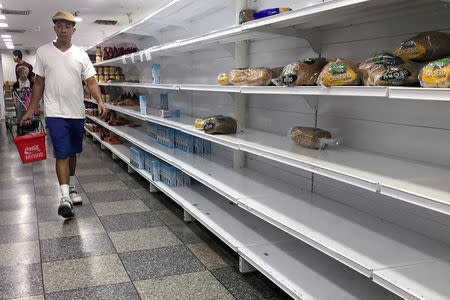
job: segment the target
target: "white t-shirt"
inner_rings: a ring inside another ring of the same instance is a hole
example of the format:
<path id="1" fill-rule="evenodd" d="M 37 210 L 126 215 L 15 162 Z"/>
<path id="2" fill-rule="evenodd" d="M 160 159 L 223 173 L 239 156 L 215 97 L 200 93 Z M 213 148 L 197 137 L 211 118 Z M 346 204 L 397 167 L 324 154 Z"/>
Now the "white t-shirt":
<path id="1" fill-rule="evenodd" d="M 24 81 L 22 81 L 19 77 L 18 83 L 19 81 L 19 89 L 26 88 L 30 88 L 30 83 L 28 79 L 27 79 Z"/>
<path id="2" fill-rule="evenodd" d="M 73 45 L 67 51 L 63 52 L 56 47 L 53 43 L 49 43 L 37 49 L 36 56 L 36 62 L 34 68 L 35 74 L 45 78 L 45 85 L 43 98 L 45 111 L 47 117 L 55 117 L 81 119 L 85 119 L 85 109 L 83 99 L 83 94 L 82 81 L 95 75 L 95 70 L 86 52 L 79 48 Z"/>

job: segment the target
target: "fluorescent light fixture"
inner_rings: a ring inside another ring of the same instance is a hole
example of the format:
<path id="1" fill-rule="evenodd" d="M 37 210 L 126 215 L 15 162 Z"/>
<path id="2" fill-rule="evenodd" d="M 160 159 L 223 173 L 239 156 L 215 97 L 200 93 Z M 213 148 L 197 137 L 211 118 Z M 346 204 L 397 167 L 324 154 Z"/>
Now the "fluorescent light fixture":
<path id="1" fill-rule="evenodd" d="M 1 35 L 1 38 L 11 38 L 11 35 Z"/>
<path id="2" fill-rule="evenodd" d="M 0 8 L 3 8 L 3 6 L 0 2 Z"/>
<path id="3" fill-rule="evenodd" d="M 6 23 L 0 23 L 0 28 L 4 28 L 8 27 L 8 24 Z"/>
<path id="4" fill-rule="evenodd" d="M 12 43 L 5 43 L 6 46 L 14 46 L 14 44 Z"/>
<path id="5" fill-rule="evenodd" d="M 75 22 L 79 23 L 77 22 L 82 22 L 83 19 L 80 17 L 77 16 L 73 19 L 75 19 Z"/>
<path id="6" fill-rule="evenodd" d="M 6 18 L 6 16 L 2 14 L 0 14 L 0 20 L 5 20 Z"/>
<path id="7" fill-rule="evenodd" d="M 6 46 L 7 49 L 14 49 L 14 46 L 12 45 L 10 46 Z"/>
<path id="8" fill-rule="evenodd" d="M 4 38 L 3 41 L 8 42 L 12 42 L 12 39 L 10 38 Z"/>

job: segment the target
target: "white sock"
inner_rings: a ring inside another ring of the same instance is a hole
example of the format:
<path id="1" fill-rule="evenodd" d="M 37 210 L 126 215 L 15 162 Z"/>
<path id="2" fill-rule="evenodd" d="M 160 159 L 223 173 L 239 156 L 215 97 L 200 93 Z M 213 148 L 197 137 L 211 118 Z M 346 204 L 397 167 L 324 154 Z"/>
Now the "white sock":
<path id="1" fill-rule="evenodd" d="M 69 185 L 67 184 L 64 184 L 60 185 L 62 197 L 69 197 Z"/>

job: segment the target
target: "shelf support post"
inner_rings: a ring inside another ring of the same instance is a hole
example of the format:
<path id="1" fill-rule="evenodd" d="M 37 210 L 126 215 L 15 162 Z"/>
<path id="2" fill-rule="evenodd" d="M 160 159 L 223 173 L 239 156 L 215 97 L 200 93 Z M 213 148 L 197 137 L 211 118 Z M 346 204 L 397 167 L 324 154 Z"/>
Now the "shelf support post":
<path id="1" fill-rule="evenodd" d="M 254 272 L 257 270 L 254 267 L 243 258 L 240 255 L 239 258 L 239 271 L 242 273 L 247 273 Z"/>
<path id="2" fill-rule="evenodd" d="M 241 131 L 242 129 L 247 127 L 247 121 L 246 123 L 247 113 L 247 95 L 237 93 L 233 95 L 234 109 L 234 117 L 236 118 L 238 125 L 237 132 Z M 243 68 L 248 67 L 248 41 L 236 41 L 235 44 L 234 54 L 236 68 Z M 245 152 L 238 150 L 233 150 L 233 167 L 237 169 L 245 167 Z M 239 14 L 241 10 L 247 8 L 247 0 L 235 0 L 235 24 L 239 24 Z"/>

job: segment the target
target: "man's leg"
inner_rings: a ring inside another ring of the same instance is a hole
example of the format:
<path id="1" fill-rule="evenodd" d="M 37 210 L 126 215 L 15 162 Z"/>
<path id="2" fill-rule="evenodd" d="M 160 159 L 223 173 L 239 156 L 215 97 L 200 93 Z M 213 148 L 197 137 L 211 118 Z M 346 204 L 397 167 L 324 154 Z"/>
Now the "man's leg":
<path id="1" fill-rule="evenodd" d="M 74 216 L 72 211 L 73 205 L 69 195 L 69 180 L 70 170 L 69 166 L 70 154 L 70 129 L 66 120 L 61 118 L 51 118 L 47 117 L 47 124 L 52 142 L 54 153 L 56 160 L 56 171 L 61 190 L 61 197 L 57 213 L 65 218 L 70 218 Z"/>
<path id="2" fill-rule="evenodd" d="M 79 196 L 75 186 L 74 184 L 69 186 L 69 191 L 70 197 L 72 201 L 73 205 L 80 205 L 82 204 L 82 200 L 81 196 Z M 70 178 L 74 178 L 72 177 L 76 175 L 75 174 L 77 159 L 76 154 L 73 154 L 69 159 L 69 166 Z"/>

